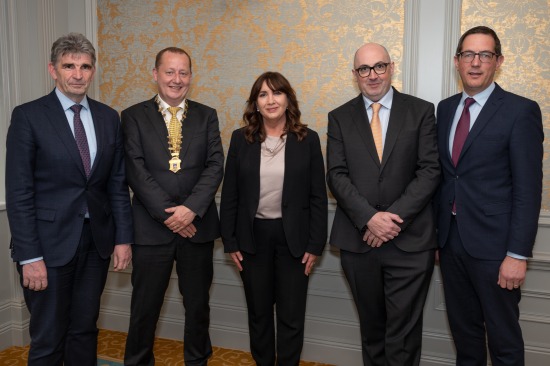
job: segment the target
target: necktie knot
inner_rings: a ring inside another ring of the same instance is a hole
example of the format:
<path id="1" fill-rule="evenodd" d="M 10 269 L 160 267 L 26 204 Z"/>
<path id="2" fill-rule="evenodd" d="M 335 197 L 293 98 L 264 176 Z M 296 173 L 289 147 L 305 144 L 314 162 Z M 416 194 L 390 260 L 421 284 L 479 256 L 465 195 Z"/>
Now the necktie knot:
<path id="1" fill-rule="evenodd" d="M 469 97 L 465 99 L 464 103 L 464 107 L 465 109 L 469 109 L 470 106 L 474 103 L 475 103 L 475 99 L 470 97 Z"/>
<path id="2" fill-rule="evenodd" d="M 70 107 L 70 108 L 75 114 L 79 114 L 82 108 L 82 105 L 78 104 L 76 104 Z"/>
<path id="3" fill-rule="evenodd" d="M 182 108 L 180 107 L 168 107 L 168 109 L 171 114 L 172 118 L 177 118 L 177 112 Z"/>
<path id="4" fill-rule="evenodd" d="M 371 107 L 373 111 L 373 113 L 378 114 L 379 111 L 382 105 L 379 103 L 373 103 L 372 102 Z"/>

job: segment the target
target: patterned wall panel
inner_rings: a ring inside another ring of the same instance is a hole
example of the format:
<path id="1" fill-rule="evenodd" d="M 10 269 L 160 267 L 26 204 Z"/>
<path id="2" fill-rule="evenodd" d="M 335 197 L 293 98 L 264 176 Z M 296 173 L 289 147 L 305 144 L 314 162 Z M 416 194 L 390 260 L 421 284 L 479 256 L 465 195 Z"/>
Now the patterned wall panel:
<path id="1" fill-rule="evenodd" d="M 550 0 L 500 0 L 496 1 L 474 0 L 463 0 L 461 28 L 462 32 L 477 25 L 487 25 L 496 31 L 501 41 L 505 59 L 496 78 L 497 83 L 507 90 L 534 100 L 538 102 L 542 110 L 545 135 L 544 171 L 545 175 L 543 189 L 543 209 L 550 210 L 550 41 Z"/>
<path id="2" fill-rule="evenodd" d="M 356 49 L 365 42 L 373 41 L 386 45 L 396 66 L 394 85 L 400 90 L 404 24 L 404 0 L 341 0 L 337 1 L 321 0 L 304 1 L 286 0 L 267 1 L 247 0 L 180 1 L 172 0 L 98 0 L 98 20 L 99 66 L 101 70 L 100 99 L 120 111 L 137 102 L 152 97 L 156 90 L 151 73 L 156 53 L 164 47 L 176 45 L 190 52 L 193 63 L 193 80 L 189 98 L 217 108 L 224 145 L 227 150 L 231 131 L 240 126 L 245 101 L 255 78 L 266 70 L 279 71 L 286 76 L 297 91 L 304 122 L 320 133 L 323 143 L 326 139 L 327 112 L 358 94 L 351 72 L 353 55 Z"/>

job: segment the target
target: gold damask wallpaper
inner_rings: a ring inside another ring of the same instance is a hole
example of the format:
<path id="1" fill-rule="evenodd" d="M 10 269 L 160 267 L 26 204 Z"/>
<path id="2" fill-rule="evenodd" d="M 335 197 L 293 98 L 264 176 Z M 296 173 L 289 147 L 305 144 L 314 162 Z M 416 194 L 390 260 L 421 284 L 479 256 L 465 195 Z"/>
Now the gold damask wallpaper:
<path id="1" fill-rule="evenodd" d="M 152 73 L 156 53 L 167 46 L 179 46 L 191 54 L 193 65 L 193 80 L 189 98 L 216 108 L 218 112 L 224 147 L 228 148 L 231 132 L 240 125 L 245 102 L 253 82 L 264 71 L 278 71 L 287 77 L 297 92 L 304 122 L 319 133 L 324 144 L 326 137 L 327 112 L 358 94 L 351 72 L 355 50 L 365 42 L 372 41 L 386 45 L 396 66 L 394 85 L 400 90 L 404 24 L 404 0 L 335 0 L 280 0 L 274 1 L 240 0 L 187 1 L 175 0 L 98 0 L 99 29 L 98 35 L 101 100 L 120 111 L 133 104 L 152 97 L 156 91 Z"/>
<path id="2" fill-rule="evenodd" d="M 496 79 L 497 83 L 507 90 L 534 100 L 538 102 L 542 111 L 545 136 L 544 173 L 545 177 L 543 185 L 543 208 L 547 211 L 550 207 L 550 144 L 550 0 L 463 0 L 461 27 L 462 32 L 477 25 L 485 25 L 491 27 L 497 32 L 502 44 L 502 52 L 505 58 Z"/>

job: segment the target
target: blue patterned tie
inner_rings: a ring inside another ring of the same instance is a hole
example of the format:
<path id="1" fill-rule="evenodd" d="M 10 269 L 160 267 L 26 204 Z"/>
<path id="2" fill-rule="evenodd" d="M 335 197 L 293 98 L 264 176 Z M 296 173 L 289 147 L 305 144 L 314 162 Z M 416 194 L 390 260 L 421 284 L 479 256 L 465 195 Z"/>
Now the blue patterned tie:
<path id="1" fill-rule="evenodd" d="M 74 112 L 74 132 L 75 138 L 80 154 L 86 175 L 86 177 L 89 177 L 91 168 L 91 163 L 89 147 L 87 138 L 85 130 L 80 116 L 80 112 L 82 108 L 82 105 L 76 104 L 69 108 Z"/>

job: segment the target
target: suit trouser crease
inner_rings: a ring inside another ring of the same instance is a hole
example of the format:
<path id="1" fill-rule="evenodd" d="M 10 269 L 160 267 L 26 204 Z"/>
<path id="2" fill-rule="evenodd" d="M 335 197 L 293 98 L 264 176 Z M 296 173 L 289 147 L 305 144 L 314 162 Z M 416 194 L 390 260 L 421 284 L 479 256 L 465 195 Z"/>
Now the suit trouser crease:
<path id="1" fill-rule="evenodd" d="M 213 242 L 199 243 L 193 243 L 178 235 L 171 243 L 163 245 L 133 245 L 132 295 L 130 323 L 124 361 L 125 365 L 154 365 L 155 361 L 153 353 L 154 337 L 175 261 L 178 278 L 178 287 L 183 299 L 185 314 L 184 339 L 184 359 L 186 365 L 205 365 L 212 352 L 209 330 L 210 319 L 209 292 L 213 277 Z"/>
<path id="2" fill-rule="evenodd" d="M 487 365 L 487 354 L 486 349 L 488 343 L 491 360 L 494 366 L 507 365 L 524 365 L 524 346 L 521 329 L 518 322 L 519 318 L 519 304 L 521 297 L 520 289 L 509 290 L 500 288 L 497 283 L 499 271 L 502 260 L 480 260 L 469 255 L 464 248 L 460 236 L 456 219 L 453 217 L 446 245 L 440 251 L 441 270 L 445 295 L 445 300 L 450 327 L 457 352 L 457 365 Z"/>
<path id="3" fill-rule="evenodd" d="M 96 324 L 99 315 L 101 295 L 106 281 L 110 258 L 103 259 L 99 255 L 94 244 L 89 223 L 84 223 L 81 237 L 74 257 L 66 265 L 58 267 L 47 267 L 48 288 L 42 291 L 34 291 L 24 288 L 24 295 L 27 306 L 31 314 L 30 325 L 31 345 L 28 358 L 28 366 L 54 366 L 58 365 L 73 366 L 95 366 L 97 362 L 97 343 L 98 329 Z M 21 274 L 21 266 L 18 269 Z"/>
<path id="4" fill-rule="evenodd" d="M 258 366 L 285 365 L 298 365 L 303 345 L 305 315 L 308 283 L 309 277 L 304 274 L 305 267 L 301 262 L 301 258 L 293 257 L 288 248 L 281 219 L 270 220 L 254 219 L 254 236 L 256 247 L 256 254 L 243 253 L 241 278 L 242 278 L 247 302 L 251 353 Z M 274 305 L 276 312 L 276 331 L 274 324 Z"/>
<path id="5" fill-rule="evenodd" d="M 353 253 L 341 249 L 341 260 L 343 269 L 355 301 L 359 317 L 362 342 L 363 365 L 382 366 L 390 366 L 419 365 L 421 352 L 423 309 L 429 288 L 435 259 L 433 250 L 417 252 L 403 252 L 392 243 L 388 242 L 365 253 Z"/>

